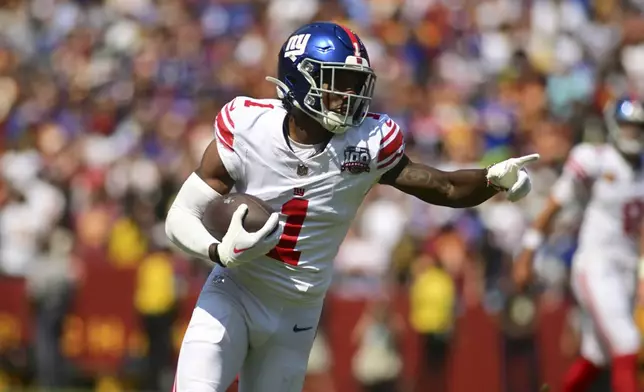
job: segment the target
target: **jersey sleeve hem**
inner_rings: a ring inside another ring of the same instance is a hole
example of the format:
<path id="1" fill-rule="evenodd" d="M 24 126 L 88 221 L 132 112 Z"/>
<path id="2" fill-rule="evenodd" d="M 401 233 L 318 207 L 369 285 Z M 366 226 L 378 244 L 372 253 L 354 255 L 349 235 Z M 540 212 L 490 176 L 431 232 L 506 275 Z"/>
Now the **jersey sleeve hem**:
<path id="1" fill-rule="evenodd" d="M 235 123 L 231 117 L 231 110 L 234 110 L 234 100 L 224 106 L 224 107 L 219 113 L 216 118 L 214 126 L 215 126 L 215 134 L 219 143 L 229 150 L 234 152 L 234 135 L 233 131 L 235 127 Z"/>
<path id="2" fill-rule="evenodd" d="M 571 151 L 568 158 L 565 163 L 564 170 L 577 180 L 583 182 L 592 181 L 596 175 L 598 161 L 599 159 L 597 146 L 586 144 L 580 144 Z"/>
<path id="3" fill-rule="evenodd" d="M 228 173 L 233 180 L 237 181 L 241 180 L 242 172 L 241 159 L 235 151 L 231 151 L 225 146 L 218 142 L 217 145 L 218 152 L 221 160 Z"/>
<path id="4" fill-rule="evenodd" d="M 597 146 L 586 144 L 581 144 L 575 147 L 571 151 L 565 164 L 563 172 L 559 178 L 552 187 L 550 194 L 555 201 L 562 205 L 566 205 L 580 198 L 587 193 L 592 183 L 597 176 L 599 156 Z"/>
<path id="5" fill-rule="evenodd" d="M 376 167 L 379 174 L 382 175 L 397 165 L 403 157 L 405 150 L 405 145 L 404 136 L 401 129 L 398 124 L 386 116 L 380 123 L 381 133 L 382 136 L 379 143 L 379 148 L 376 163 Z"/>

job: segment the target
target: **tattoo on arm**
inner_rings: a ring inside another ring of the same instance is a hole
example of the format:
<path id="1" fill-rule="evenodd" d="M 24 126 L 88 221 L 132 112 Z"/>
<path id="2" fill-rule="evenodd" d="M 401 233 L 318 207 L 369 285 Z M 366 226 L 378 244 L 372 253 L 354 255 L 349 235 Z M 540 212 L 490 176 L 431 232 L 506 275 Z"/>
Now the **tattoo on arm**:
<path id="1" fill-rule="evenodd" d="M 423 165 L 410 162 L 402 171 L 396 180 L 395 184 L 399 186 L 408 186 L 427 189 L 434 189 L 443 193 L 447 194 L 452 191 L 453 185 L 449 182 L 445 172 Z"/>
<path id="2" fill-rule="evenodd" d="M 414 196 L 428 203 L 459 208 L 471 207 L 480 204 L 495 195 L 497 191 L 487 185 L 487 169 L 474 169 L 446 172 L 421 164 L 412 162 L 407 158 L 396 167 L 382 177 L 381 183 L 389 184 L 406 193 Z"/>

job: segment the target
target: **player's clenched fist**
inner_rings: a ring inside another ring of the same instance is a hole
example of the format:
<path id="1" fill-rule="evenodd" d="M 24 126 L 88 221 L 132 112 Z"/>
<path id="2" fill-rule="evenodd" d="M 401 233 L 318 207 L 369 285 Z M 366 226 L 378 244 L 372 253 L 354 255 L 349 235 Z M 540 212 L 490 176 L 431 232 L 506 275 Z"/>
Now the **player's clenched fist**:
<path id="1" fill-rule="evenodd" d="M 241 263 L 253 260 L 267 253 L 276 246 L 282 233 L 282 230 L 279 224 L 279 216 L 277 212 L 272 213 L 262 228 L 256 232 L 250 233 L 243 228 L 243 220 L 248 211 L 248 206 L 242 203 L 233 214 L 230 223 L 229 227 L 221 242 L 217 247 L 218 256 L 222 264 L 227 267 L 232 267 Z"/>
<path id="2" fill-rule="evenodd" d="M 540 158 L 540 154 L 532 154 L 521 157 L 509 159 L 493 165 L 488 168 L 487 179 L 489 183 L 502 189 L 508 192 L 507 198 L 513 202 L 519 200 L 527 195 L 531 189 L 531 182 L 527 172 L 524 168 L 526 164 L 536 161 Z"/>

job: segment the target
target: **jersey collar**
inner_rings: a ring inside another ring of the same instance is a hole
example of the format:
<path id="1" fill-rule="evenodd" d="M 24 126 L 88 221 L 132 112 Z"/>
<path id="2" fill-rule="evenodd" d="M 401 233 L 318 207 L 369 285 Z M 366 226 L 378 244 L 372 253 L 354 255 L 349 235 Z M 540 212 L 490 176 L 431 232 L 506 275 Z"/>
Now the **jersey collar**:
<path id="1" fill-rule="evenodd" d="M 293 149 L 290 141 L 289 132 L 289 125 L 290 114 L 287 113 L 283 120 L 282 129 L 283 137 L 286 144 L 291 152 L 295 153 Z M 313 156 L 317 156 L 326 150 L 327 147 L 333 138 L 332 136 L 330 139 L 325 142 L 321 144 L 316 150 Z"/>

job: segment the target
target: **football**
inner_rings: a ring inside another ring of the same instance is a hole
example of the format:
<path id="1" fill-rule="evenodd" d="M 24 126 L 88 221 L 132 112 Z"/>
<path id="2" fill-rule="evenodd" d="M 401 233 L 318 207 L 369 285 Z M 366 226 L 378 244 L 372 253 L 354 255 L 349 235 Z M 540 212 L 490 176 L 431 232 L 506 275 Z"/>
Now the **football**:
<path id="1" fill-rule="evenodd" d="M 213 237 L 221 241 L 228 229 L 233 214 L 242 203 L 248 205 L 248 211 L 243 221 L 243 228 L 249 232 L 255 232 L 261 229 L 274 211 L 266 202 L 252 195 L 241 193 L 232 193 L 220 198 L 213 200 L 207 207 L 202 218 L 202 223 Z"/>

